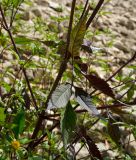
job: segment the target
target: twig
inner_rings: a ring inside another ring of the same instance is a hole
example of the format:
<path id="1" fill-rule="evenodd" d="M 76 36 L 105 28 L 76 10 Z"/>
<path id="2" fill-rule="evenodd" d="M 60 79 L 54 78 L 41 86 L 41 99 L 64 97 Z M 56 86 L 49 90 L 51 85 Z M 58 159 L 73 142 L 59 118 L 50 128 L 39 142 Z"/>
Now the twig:
<path id="1" fill-rule="evenodd" d="M 125 104 L 123 104 L 117 103 L 119 104 L 108 105 L 104 105 L 96 108 L 99 110 L 107 109 L 108 107 L 108 109 L 112 108 L 121 107 L 125 106 Z M 46 133 L 40 137 L 37 141 L 33 143 L 33 145 L 32 149 L 33 149 L 43 141 L 43 140 L 47 135 L 47 133 Z M 49 115 L 41 117 L 44 119 L 48 119 L 49 118 L 50 120 L 50 117 L 56 117 L 60 116 L 60 114 L 57 114 L 53 115 Z M 83 109 L 81 110 L 76 110 L 75 112 L 79 114 L 82 113 L 89 112 L 87 110 Z M 59 122 L 57 123 L 50 128 L 49 131 L 53 131 L 53 129 L 54 129 L 61 123 Z M 92 125 L 92 126 L 96 124 L 100 119 L 98 118 Z M 128 104 L 131 105 L 135 104 L 136 103 L 132 102 L 130 103 Z"/>
<path id="2" fill-rule="evenodd" d="M 44 105 L 45 107 L 43 111 L 42 109 L 42 113 L 39 116 L 37 123 L 32 136 L 31 139 L 35 140 L 34 139 L 36 138 L 43 120 L 43 116 L 45 115 L 45 110 L 48 104 L 50 98 L 53 92 L 56 88 L 57 87 L 60 80 L 61 80 L 62 76 L 65 71 L 66 70 L 68 61 L 70 57 L 69 56 L 68 49 L 70 41 L 70 36 L 72 28 L 73 19 L 75 7 L 76 0 L 73 0 L 72 3 L 70 18 L 68 31 L 67 40 L 66 52 L 65 53 L 64 59 L 61 64 L 60 67 L 58 74 L 54 83 L 50 92 Z M 32 149 L 33 147 L 33 142 L 33 141 L 29 143 L 31 144 L 29 144 L 27 149 Z"/>
<path id="3" fill-rule="evenodd" d="M 92 14 L 88 20 L 86 24 L 86 29 L 88 29 L 88 28 L 92 22 L 96 15 L 100 9 L 102 5 L 104 2 L 104 0 L 99 0 L 99 1 Z"/>
<path id="4" fill-rule="evenodd" d="M 136 58 L 136 51 L 133 56 L 124 64 L 115 72 L 105 81 L 107 82 L 109 81 L 117 74 L 127 65 Z M 97 90 L 96 88 L 95 90 L 90 93 L 90 95 L 94 94 Z M 99 94 L 100 94 L 100 93 L 99 92 Z"/>
<path id="5" fill-rule="evenodd" d="M 86 2 L 84 8 L 84 9 L 80 18 L 80 20 L 83 16 L 86 10 L 89 0 L 86 0 Z"/>
<path id="6" fill-rule="evenodd" d="M 118 73 L 127 65 L 136 58 L 136 51 L 133 56 L 123 65 L 115 72 L 106 80 L 106 82 L 110 80 Z"/>
<path id="7" fill-rule="evenodd" d="M 5 28 L 4 28 L 7 32 L 8 33 L 10 38 L 15 51 L 18 55 L 21 61 L 21 56 L 17 48 L 14 40 L 11 32 L 9 28 L 6 20 L 2 9 L 1 4 L 0 5 L 0 10 L 4 24 Z M 27 76 L 26 70 L 23 68 L 22 69 L 26 82 L 31 95 L 35 109 L 38 110 L 38 107 L 34 96 L 33 93 L 29 80 Z"/>

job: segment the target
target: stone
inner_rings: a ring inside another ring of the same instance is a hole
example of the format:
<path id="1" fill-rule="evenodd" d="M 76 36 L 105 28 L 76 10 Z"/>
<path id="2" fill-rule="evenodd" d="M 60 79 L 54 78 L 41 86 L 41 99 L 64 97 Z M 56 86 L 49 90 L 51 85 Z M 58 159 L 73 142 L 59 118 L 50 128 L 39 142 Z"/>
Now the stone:
<path id="1" fill-rule="evenodd" d="M 30 18 L 30 12 L 28 11 L 26 12 L 22 15 L 22 19 L 26 21 L 28 21 Z"/>
<path id="2" fill-rule="evenodd" d="M 62 12 L 62 8 L 60 4 L 50 1 L 49 3 L 49 7 L 58 12 Z"/>
<path id="3" fill-rule="evenodd" d="M 127 24 L 127 28 L 130 30 L 134 30 L 135 29 L 135 25 L 133 21 L 129 20 L 128 20 Z"/>
<path id="4" fill-rule="evenodd" d="M 125 35 L 125 37 L 129 35 L 128 31 L 126 27 L 121 27 L 117 29 L 119 33 L 120 32 L 124 37 Z"/>
<path id="5" fill-rule="evenodd" d="M 32 11 L 33 14 L 34 12 L 34 15 L 38 17 L 42 17 L 42 14 L 39 8 L 35 7 L 37 8 L 33 8 Z"/>
<path id="6" fill-rule="evenodd" d="M 38 5 L 42 6 L 47 7 L 49 6 L 49 2 L 46 1 L 48 0 L 38 0 L 36 1 L 37 5 Z"/>
<path id="7" fill-rule="evenodd" d="M 122 26 L 127 26 L 127 18 L 126 17 L 122 17 L 120 18 L 118 23 Z"/>
<path id="8" fill-rule="evenodd" d="M 120 42 L 117 42 L 113 45 L 120 50 L 122 50 L 124 52 L 129 52 L 129 51 L 128 47 Z"/>

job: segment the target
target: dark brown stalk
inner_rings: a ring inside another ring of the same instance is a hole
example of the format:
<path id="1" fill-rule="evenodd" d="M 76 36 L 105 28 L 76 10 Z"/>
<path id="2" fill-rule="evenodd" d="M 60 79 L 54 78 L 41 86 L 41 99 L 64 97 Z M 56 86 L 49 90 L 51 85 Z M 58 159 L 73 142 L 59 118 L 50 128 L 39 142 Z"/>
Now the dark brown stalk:
<path id="1" fill-rule="evenodd" d="M 135 103 L 136 102 L 131 102 L 131 103 L 124 105 L 126 104 L 121 104 L 119 103 L 111 105 L 104 105 L 96 108 L 99 110 L 108 109 L 110 109 L 120 107 L 127 107 L 127 105 L 134 105 Z M 40 144 L 47 135 L 47 133 L 45 133 L 45 134 L 41 136 L 38 140 L 33 143 L 33 145 L 32 149 L 33 149 Z M 48 118 L 51 117 L 56 117 L 60 116 L 60 114 L 56 114 L 54 115 L 48 115 L 43 117 L 43 119 L 47 119 L 48 116 Z M 79 114 L 82 113 L 89 112 L 87 110 L 83 109 L 79 110 L 74 111 Z M 59 126 L 60 123 L 58 122 L 50 128 L 49 131 L 53 131 L 53 129 L 54 129 L 58 126 Z M 99 121 L 99 117 L 92 125 L 92 126 L 98 122 Z"/>
<path id="2" fill-rule="evenodd" d="M 33 144 L 32 149 L 33 149 L 42 142 L 45 137 L 47 136 L 47 132 L 44 133 L 46 134 L 44 134 L 34 143 Z M 53 131 L 53 129 L 55 129 L 58 125 L 59 127 L 60 122 L 58 122 L 52 126 L 49 130 L 49 132 Z"/>
<path id="3" fill-rule="evenodd" d="M 99 1 L 92 14 L 88 20 L 86 24 L 86 29 L 88 29 L 88 28 L 92 22 L 96 15 L 100 9 L 102 5 L 104 2 L 104 0 L 99 0 Z"/>
<path id="4" fill-rule="evenodd" d="M 57 87 L 60 80 L 61 80 L 62 76 L 65 71 L 67 67 L 67 63 L 68 63 L 70 57 L 69 56 L 68 49 L 70 42 L 70 36 L 72 28 L 73 19 L 74 13 L 75 8 L 76 0 L 73 0 L 72 3 L 71 11 L 70 16 L 69 26 L 68 30 L 67 39 L 67 43 L 66 50 L 65 54 L 64 59 L 61 64 L 60 67 L 58 74 L 54 83 L 50 92 L 44 105 L 45 107 L 45 108 L 39 116 L 37 123 L 32 136 L 32 137 L 30 138 L 34 140 L 37 136 L 38 133 L 40 129 L 40 127 L 44 118 L 43 118 L 45 114 L 45 110 L 48 104 L 50 98 L 53 92 L 56 88 Z M 33 147 L 33 141 L 28 145 L 28 149 L 32 149 Z"/>
<path id="5" fill-rule="evenodd" d="M 68 31 L 67 40 L 66 52 L 65 53 L 64 59 L 61 64 L 59 71 L 59 72 L 56 79 L 50 92 L 44 105 L 46 106 L 44 107 L 47 107 L 49 100 L 53 92 L 56 88 L 63 74 L 67 67 L 67 63 L 69 59 L 68 46 L 69 48 L 70 39 L 70 35 L 72 28 L 73 18 L 75 6 L 76 0 L 73 0 L 72 3 L 70 18 Z M 36 138 L 43 120 L 44 118 L 45 113 L 44 109 L 40 115 L 39 114 L 39 118 L 38 120 L 32 136 L 33 141 L 34 140 Z M 93 12 L 87 23 L 87 28 L 88 28 L 95 16 L 98 12 L 100 8 L 104 1 L 105 0 L 100 0 Z M 46 132 L 45 135 L 43 135 L 40 139 L 40 141 L 36 142 L 36 145 L 35 144 L 34 142 L 34 145 L 32 140 L 32 142 L 30 142 L 29 146 L 28 144 L 28 149 L 33 148 L 33 147 L 39 144 L 43 138 L 44 136 L 45 138 Z M 88 1 L 86 1 L 86 3 L 85 7 L 87 7 Z"/>
<path id="6" fill-rule="evenodd" d="M 0 10 L 2 18 L 4 24 L 4 28 L 7 32 L 8 33 L 10 38 L 15 51 L 18 55 L 21 61 L 21 56 L 17 48 L 14 40 L 10 29 L 9 28 L 7 22 L 5 18 L 4 13 L 0 4 Z M 27 76 L 26 71 L 23 67 L 22 69 L 26 82 L 31 95 L 34 106 L 37 111 L 38 109 L 38 107 L 34 96 L 33 93 L 29 80 Z"/>
<path id="7" fill-rule="evenodd" d="M 125 63 L 115 72 L 105 81 L 107 82 L 109 81 L 117 74 L 127 65 L 134 60 L 135 60 L 136 56 L 136 51 L 133 56 Z M 97 90 L 96 88 L 95 90 L 90 93 L 90 95 L 94 94 Z M 99 92 L 97 95 L 100 94 Z M 102 92 L 101 91 L 101 93 L 102 93 Z"/>
<path id="8" fill-rule="evenodd" d="M 86 0 L 86 2 L 84 8 L 84 9 L 80 18 L 81 19 L 85 13 L 89 0 Z"/>
<path id="9" fill-rule="evenodd" d="M 135 60 L 136 56 L 136 51 L 133 56 L 123 65 L 114 73 L 105 81 L 108 81 L 110 80 L 118 73 L 127 65 L 132 61 Z"/>

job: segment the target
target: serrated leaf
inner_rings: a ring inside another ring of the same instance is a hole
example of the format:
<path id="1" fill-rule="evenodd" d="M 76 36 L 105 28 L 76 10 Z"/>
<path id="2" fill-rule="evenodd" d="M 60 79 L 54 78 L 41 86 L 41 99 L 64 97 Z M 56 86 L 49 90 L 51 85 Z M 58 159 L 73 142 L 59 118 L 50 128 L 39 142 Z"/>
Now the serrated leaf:
<path id="1" fill-rule="evenodd" d="M 65 110 L 64 114 L 61 118 L 61 131 L 63 136 L 64 146 L 66 149 L 66 146 L 72 134 L 72 131 L 74 131 L 76 124 L 76 114 L 73 108 L 72 107 L 70 102 L 68 102 L 68 103 Z"/>
<path id="2" fill-rule="evenodd" d="M 81 18 L 77 24 L 76 24 L 71 33 L 70 39 L 69 52 L 70 52 L 72 56 L 79 56 L 79 51 L 81 47 L 83 40 L 83 39 L 85 35 L 86 29 L 86 24 L 88 11 L 86 11 L 85 15 Z"/>
<path id="3" fill-rule="evenodd" d="M 85 76 L 89 81 L 94 88 L 99 90 L 105 94 L 113 98 L 115 97 L 115 96 L 112 90 L 107 82 L 101 78 L 97 76 L 91 74 L 89 75 L 85 75 Z"/>
<path id="4" fill-rule="evenodd" d="M 55 91 L 53 93 L 50 100 L 49 101 L 47 109 L 59 108 L 64 107 L 66 106 L 72 94 L 71 89 L 71 85 L 69 84 L 61 84 L 61 85 L 57 87 Z"/>
<path id="5" fill-rule="evenodd" d="M 121 135 L 121 133 L 118 125 L 113 123 L 117 122 L 111 118 L 109 118 L 107 126 L 108 133 L 112 140 L 113 140 L 118 146 L 120 141 Z"/>
<path id="6" fill-rule="evenodd" d="M 127 93 L 127 101 L 130 101 L 133 97 L 135 90 L 135 85 L 133 84 L 129 89 Z"/>
<path id="7" fill-rule="evenodd" d="M 103 159 L 99 150 L 97 147 L 97 146 L 93 140 L 88 134 L 87 132 L 87 128 L 82 125 L 80 126 L 79 127 L 79 131 L 78 131 L 81 139 L 83 137 L 85 141 L 85 142 L 88 146 L 88 150 L 91 157 L 93 157 L 93 159 L 97 159 L 102 160 Z"/>
<path id="8" fill-rule="evenodd" d="M 99 150 L 97 146 L 93 140 L 87 135 L 84 137 L 86 141 L 89 148 L 89 151 L 93 158 L 96 158 L 100 160 L 104 160 L 103 159 Z"/>
<path id="9" fill-rule="evenodd" d="M 24 110 L 21 109 L 16 115 L 13 121 L 14 126 L 12 130 L 13 130 L 14 135 L 17 140 L 18 138 L 20 133 L 21 134 L 23 132 L 25 125 L 25 114 Z"/>
<path id="10" fill-rule="evenodd" d="M 82 88 L 75 87 L 75 92 L 76 100 L 80 105 L 82 107 L 88 111 L 88 112 L 92 114 L 93 112 L 93 114 L 98 116 L 100 114 L 97 109 L 93 104 L 91 100 L 91 99 L 90 95 L 81 89 Z"/>
<path id="11" fill-rule="evenodd" d="M 4 123 L 6 116 L 5 112 L 4 114 L 5 109 L 0 107 L 0 123 Z"/>

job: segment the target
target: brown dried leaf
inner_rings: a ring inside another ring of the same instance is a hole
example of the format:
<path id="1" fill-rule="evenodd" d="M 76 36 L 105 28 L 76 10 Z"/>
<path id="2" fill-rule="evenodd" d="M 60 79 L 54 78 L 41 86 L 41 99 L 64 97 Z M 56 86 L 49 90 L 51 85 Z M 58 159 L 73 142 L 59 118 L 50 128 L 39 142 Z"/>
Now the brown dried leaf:
<path id="1" fill-rule="evenodd" d="M 113 98 L 115 98 L 115 96 L 112 90 L 107 82 L 101 78 L 91 74 L 89 75 L 85 75 L 85 76 L 89 81 L 94 88 L 99 90 L 105 94 Z"/>
<path id="2" fill-rule="evenodd" d="M 86 128 L 84 126 L 80 126 L 80 132 L 81 138 L 82 136 L 85 140 L 85 141 L 87 144 L 89 148 L 89 152 L 91 156 L 100 160 L 104 160 L 103 159 L 99 150 L 97 147 L 97 146 L 93 140 L 89 137 L 86 131 Z"/>
<path id="3" fill-rule="evenodd" d="M 97 147 L 97 146 L 93 140 L 87 135 L 84 137 L 86 141 L 89 148 L 89 151 L 92 156 L 99 159 L 100 160 L 102 160 L 103 159 L 99 150 Z"/>

